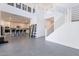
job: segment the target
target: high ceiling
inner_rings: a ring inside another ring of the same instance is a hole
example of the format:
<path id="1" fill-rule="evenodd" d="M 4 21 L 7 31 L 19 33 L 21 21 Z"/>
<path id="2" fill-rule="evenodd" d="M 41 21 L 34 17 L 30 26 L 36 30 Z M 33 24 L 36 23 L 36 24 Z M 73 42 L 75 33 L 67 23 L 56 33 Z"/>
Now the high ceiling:
<path id="1" fill-rule="evenodd" d="M 70 8 L 74 6 L 78 5 L 78 3 L 26 3 L 27 5 L 33 7 L 31 8 L 36 8 L 38 10 L 47 11 L 53 9 L 54 7 L 59 8 Z"/>
<path id="2" fill-rule="evenodd" d="M 37 9 L 38 10 L 46 11 L 52 8 L 53 8 L 53 3 L 27 3 L 27 5 L 32 7 L 33 8 Z"/>

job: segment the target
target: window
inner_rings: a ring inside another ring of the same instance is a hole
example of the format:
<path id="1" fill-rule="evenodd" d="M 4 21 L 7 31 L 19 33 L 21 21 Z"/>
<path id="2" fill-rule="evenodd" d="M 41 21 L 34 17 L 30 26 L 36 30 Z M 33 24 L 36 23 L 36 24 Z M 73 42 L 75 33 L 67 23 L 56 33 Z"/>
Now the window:
<path id="1" fill-rule="evenodd" d="M 21 3 L 16 3 L 16 7 L 20 9 L 21 9 Z"/>
<path id="2" fill-rule="evenodd" d="M 22 4 L 22 9 L 26 11 L 27 7 L 26 5 Z"/>
<path id="3" fill-rule="evenodd" d="M 8 3 L 8 5 L 14 6 L 14 3 Z"/>
<path id="4" fill-rule="evenodd" d="M 27 6 L 25 4 L 25 10 L 27 10 Z"/>
<path id="5" fill-rule="evenodd" d="M 35 13 L 35 9 L 33 9 L 33 13 Z"/>
<path id="6" fill-rule="evenodd" d="M 13 6 L 17 8 L 21 9 L 25 11 L 27 11 L 31 13 L 31 12 L 35 13 L 35 9 L 33 8 L 34 9 L 30 9 L 32 8 L 24 4 L 20 3 L 7 3 L 8 5 Z"/>
<path id="7" fill-rule="evenodd" d="M 28 7 L 28 12 L 31 12 L 31 7 Z"/>
<path id="8" fill-rule="evenodd" d="M 22 8 L 24 11 L 24 4 L 22 4 Z"/>

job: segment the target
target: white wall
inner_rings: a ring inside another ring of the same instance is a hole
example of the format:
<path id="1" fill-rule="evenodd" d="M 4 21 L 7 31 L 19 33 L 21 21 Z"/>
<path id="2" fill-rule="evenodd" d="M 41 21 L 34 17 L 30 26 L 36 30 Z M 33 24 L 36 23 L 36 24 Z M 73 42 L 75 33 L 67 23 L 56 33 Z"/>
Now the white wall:
<path id="1" fill-rule="evenodd" d="M 32 19 L 31 20 L 31 24 L 37 24 L 36 33 L 36 38 L 38 38 L 44 36 L 45 36 L 45 31 L 44 24 L 45 26 L 44 22 L 45 24 L 44 20 L 45 22 L 44 17 L 44 12 L 37 10 L 35 14 L 34 12 Z"/>
<path id="2" fill-rule="evenodd" d="M 78 27 L 79 23 L 79 22 L 75 22 L 71 24 L 65 24 L 53 32 L 52 34 L 47 37 L 46 38 L 47 41 L 53 42 L 64 45 L 75 48 L 79 49 L 79 25 Z"/>
<path id="3" fill-rule="evenodd" d="M 54 21 L 55 19 L 54 24 L 54 30 L 55 30 L 62 26 L 65 22 L 65 17 L 64 13 L 56 13 L 59 15 L 55 15 Z"/>
<path id="4" fill-rule="evenodd" d="M 72 9 L 70 9 L 69 10 L 67 9 L 67 13 L 65 14 L 65 23 L 63 25 L 54 31 L 53 33 L 51 33 L 49 36 L 46 37 L 46 39 L 47 41 L 54 42 L 59 44 L 61 44 L 69 47 L 72 47 L 73 48 L 79 49 L 79 21 L 76 22 L 71 22 L 72 18 L 71 17 L 73 12 L 72 12 Z M 79 10 L 78 7 L 76 7 L 78 11 Z M 62 21 L 63 19 L 61 19 Z M 75 19 L 75 16 L 74 16 Z M 62 18 L 62 17 L 61 17 Z"/>
<path id="5" fill-rule="evenodd" d="M 31 24 L 37 24 L 37 14 L 36 13 L 32 15 L 34 16 L 31 18 Z"/>
<path id="6" fill-rule="evenodd" d="M 39 37 L 45 36 L 45 27 L 44 29 L 45 25 L 44 14 L 45 13 L 41 11 L 37 11 L 36 18 L 37 16 L 37 30 L 36 35 L 37 33 L 36 37 L 38 38 Z"/>
<path id="7" fill-rule="evenodd" d="M 55 10 L 48 11 L 47 14 L 44 15 L 44 18 L 47 19 L 51 17 L 54 17 L 54 30 L 55 30 L 62 26 L 65 22 L 65 16 L 63 12 L 59 12 L 61 11 L 55 9 Z M 47 36 L 47 31 L 45 27 L 45 36 Z M 45 24 L 46 24 L 46 23 L 45 22 Z"/>
<path id="8" fill-rule="evenodd" d="M 8 12 L 13 14 L 22 16 L 30 18 L 34 17 L 33 16 L 33 14 L 26 11 L 24 11 L 15 7 L 7 5 L 6 3 L 0 3 L 0 10 L 3 11 Z"/>

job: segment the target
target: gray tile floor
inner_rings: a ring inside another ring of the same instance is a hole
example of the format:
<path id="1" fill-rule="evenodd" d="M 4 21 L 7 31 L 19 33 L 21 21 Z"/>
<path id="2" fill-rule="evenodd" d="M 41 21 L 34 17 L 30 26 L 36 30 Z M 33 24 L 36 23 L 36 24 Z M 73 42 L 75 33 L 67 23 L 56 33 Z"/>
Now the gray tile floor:
<path id="1" fill-rule="evenodd" d="M 36 39 L 31 39 L 24 37 L 20 37 L 18 38 L 10 38 L 12 39 L 8 42 L 10 43 L 5 44 L 1 44 L 0 47 L 0 55 L 3 56 L 79 56 L 79 50 L 68 47 L 54 43 L 53 43 L 46 41 L 45 41 L 44 37 Z"/>

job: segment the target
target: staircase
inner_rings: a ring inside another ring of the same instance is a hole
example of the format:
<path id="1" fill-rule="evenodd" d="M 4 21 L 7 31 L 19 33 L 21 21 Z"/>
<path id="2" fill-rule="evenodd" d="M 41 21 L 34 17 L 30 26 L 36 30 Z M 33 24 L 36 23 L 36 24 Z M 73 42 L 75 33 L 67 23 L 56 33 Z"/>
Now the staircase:
<path id="1" fill-rule="evenodd" d="M 71 47 L 79 49 L 79 22 L 73 22 L 70 24 L 65 24 L 63 25 L 59 28 L 55 30 L 53 31 L 55 32 L 53 32 L 49 35 L 46 37 L 46 40 L 50 42 L 54 42 L 60 44 Z"/>

